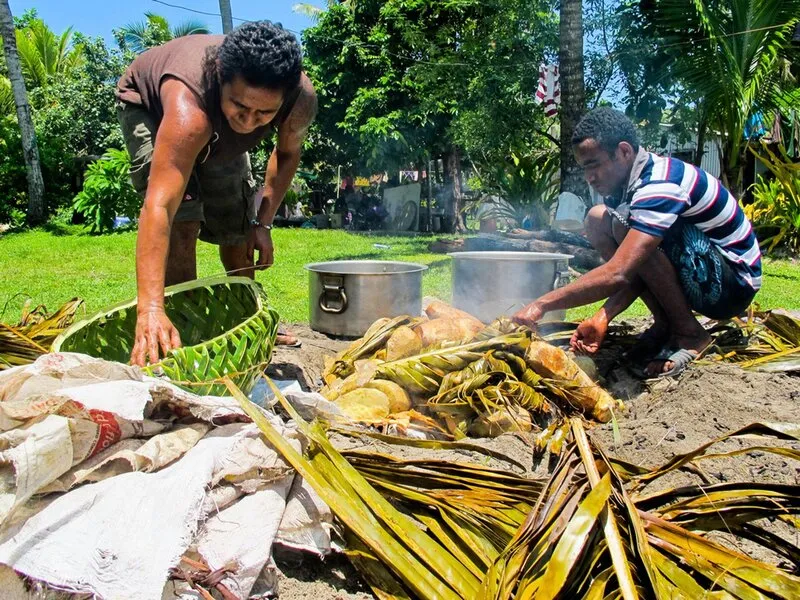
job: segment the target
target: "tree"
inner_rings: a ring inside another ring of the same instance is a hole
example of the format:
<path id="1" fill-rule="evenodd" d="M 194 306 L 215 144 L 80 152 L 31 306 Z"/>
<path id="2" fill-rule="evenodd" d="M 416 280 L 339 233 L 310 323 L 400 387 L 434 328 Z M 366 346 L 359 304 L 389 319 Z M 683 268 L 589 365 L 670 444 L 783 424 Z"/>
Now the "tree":
<path id="1" fill-rule="evenodd" d="M 17 111 L 17 117 L 22 138 L 23 148 L 27 172 L 29 195 L 27 218 L 29 223 L 34 224 L 41 222 L 45 218 L 44 186 L 37 143 L 21 65 L 17 50 L 16 37 L 13 19 L 8 0 L 0 0 L 0 35 L 3 40 L 5 59 Z"/>
<path id="2" fill-rule="evenodd" d="M 83 57 L 80 45 L 72 43 L 72 27 L 69 28 L 59 35 L 55 34 L 40 18 L 36 17 L 27 20 L 25 25 L 16 29 L 16 40 L 18 52 L 25 79 L 29 89 L 47 85 L 49 79 L 57 75 L 67 75 L 80 65 Z"/>
<path id="3" fill-rule="evenodd" d="M 233 27 L 232 12 L 231 7 L 230 0 L 219 0 L 220 13 L 222 24 L 223 33 L 226 34 L 231 31 Z"/>
<path id="4" fill-rule="evenodd" d="M 797 57 L 797 48 L 792 45 L 791 38 L 800 19 L 800 0 L 694 0 L 688 3 L 683 0 L 652 0 L 637 6 L 633 1 L 625 8 L 633 13 L 641 28 L 641 34 L 650 46 L 660 48 L 655 60 L 641 78 L 641 82 L 674 82 L 684 92 L 679 101 L 683 106 L 693 104 L 698 111 L 701 135 L 706 128 L 719 133 L 722 139 L 722 182 L 736 194 L 742 193 L 743 167 L 748 140 L 744 136 L 749 120 L 762 115 L 768 124 L 777 110 L 800 106 L 798 85 L 787 66 Z"/>
<path id="5" fill-rule="evenodd" d="M 317 88 L 320 101 L 317 132 L 330 159 L 357 169 L 392 170 L 408 164 L 425 164 L 428 157 L 444 159 L 453 184 L 465 153 L 476 164 L 506 161 L 515 147 L 542 143 L 543 113 L 533 103 L 539 63 L 556 38 L 550 2 L 525 0 L 468 0 L 444 3 L 431 0 L 368 1 L 330 4 L 328 9 L 318 14 L 318 23 L 304 32 L 307 68 Z M 462 215 L 457 201 L 448 208 L 451 220 L 457 224 Z"/>
<path id="6" fill-rule="evenodd" d="M 72 28 L 68 29 L 60 35 L 55 34 L 37 15 L 35 11 L 29 11 L 21 18 L 15 18 L 15 36 L 20 64 L 28 91 L 46 86 L 60 75 L 69 75 L 82 64 L 83 56 L 81 45 L 72 43 Z M 14 113 L 14 105 L 10 82 L 0 68 L 0 116 Z"/>
<path id="7" fill-rule="evenodd" d="M 207 34 L 211 31 L 206 25 L 196 20 L 188 20 L 175 26 L 171 26 L 165 17 L 146 11 L 144 21 L 129 24 L 117 30 L 113 30 L 119 46 L 124 50 L 129 50 L 137 54 L 141 53 L 150 48 L 161 45 L 175 38 L 196 34 Z"/>
<path id="8" fill-rule="evenodd" d="M 559 41 L 559 71 L 561 86 L 560 134 L 561 178 L 561 192 L 573 192 L 584 199 L 588 199 L 587 188 L 582 173 L 574 158 L 571 139 L 578 122 L 585 112 L 585 92 L 584 81 L 582 0 L 562 0 L 560 8 Z"/>
<path id="9" fill-rule="evenodd" d="M 68 47 L 58 43 L 34 46 L 40 49 L 34 55 L 44 57 L 42 65 L 61 65 L 45 69 L 46 75 L 32 81 L 25 77 L 43 179 L 47 182 L 44 199 L 47 214 L 69 204 L 77 191 L 85 165 L 111 148 L 122 148 L 122 140 L 116 118 L 114 89 L 128 62 L 120 52 L 109 50 L 101 38 L 89 39 L 78 33 L 71 33 Z M 16 117 L 8 79 L 0 76 L 0 222 L 15 221 L 24 210 L 29 200 L 23 144 Z M 14 18 L 18 39 L 28 39 L 27 31 L 49 31 L 35 14 L 27 13 L 22 18 Z M 80 59 L 72 62 L 52 59 L 57 56 L 70 56 L 80 51 Z M 62 34 L 50 34 L 37 39 L 63 40 L 67 37 Z M 5 88 L 11 98 L 10 110 L 3 111 Z M 0 60 L 0 73 L 7 73 L 4 62 Z M 34 74 L 42 69 L 31 69 Z M 36 64 L 32 59 L 27 64 Z"/>
<path id="10" fill-rule="evenodd" d="M 326 10 L 337 4 L 340 4 L 348 6 L 352 8 L 352 0 L 326 0 L 326 9 L 309 3 L 297 3 L 292 6 L 292 11 L 308 17 L 317 23 Z"/>

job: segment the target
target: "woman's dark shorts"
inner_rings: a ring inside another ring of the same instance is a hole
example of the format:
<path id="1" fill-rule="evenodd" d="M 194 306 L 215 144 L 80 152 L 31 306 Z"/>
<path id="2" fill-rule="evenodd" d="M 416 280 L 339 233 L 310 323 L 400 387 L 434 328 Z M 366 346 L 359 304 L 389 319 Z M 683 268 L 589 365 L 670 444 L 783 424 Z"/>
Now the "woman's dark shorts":
<path id="1" fill-rule="evenodd" d="M 249 157 L 247 152 L 224 164 L 210 164 L 201 162 L 200 157 L 192 173 L 182 202 L 175 216 L 177 222 L 201 222 L 200 240 L 223 246 L 237 246 L 245 243 L 251 227 L 250 222 L 255 216 L 254 198 L 257 186 L 252 176 Z M 131 159 L 131 180 L 137 192 L 144 196 L 147 188 L 158 122 L 147 110 L 140 106 L 119 101 L 117 105 L 117 113 L 126 146 Z"/>

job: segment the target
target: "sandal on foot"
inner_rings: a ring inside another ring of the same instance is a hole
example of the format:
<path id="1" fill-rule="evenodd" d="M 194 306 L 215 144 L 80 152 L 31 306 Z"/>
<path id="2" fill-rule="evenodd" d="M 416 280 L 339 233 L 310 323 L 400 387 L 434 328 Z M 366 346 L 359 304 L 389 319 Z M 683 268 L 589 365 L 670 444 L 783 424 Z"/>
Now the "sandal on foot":
<path id="1" fill-rule="evenodd" d="M 700 353 L 681 348 L 665 348 L 651 359 L 654 361 L 673 362 L 673 368 L 653 376 L 648 376 L 652 379 L 659 379 L 674 378 L 683 373 L 691 363 L 699 357 Z"/>

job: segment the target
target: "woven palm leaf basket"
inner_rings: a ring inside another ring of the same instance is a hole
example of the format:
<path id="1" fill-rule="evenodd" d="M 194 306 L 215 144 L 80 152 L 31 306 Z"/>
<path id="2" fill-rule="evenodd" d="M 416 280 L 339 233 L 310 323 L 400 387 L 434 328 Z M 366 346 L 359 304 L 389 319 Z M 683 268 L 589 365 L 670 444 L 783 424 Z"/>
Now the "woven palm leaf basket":
<path id="1" fill-rule="evenodd" d="M 167 377 L 174 383 L 194 393 L 202 395 L 227 395 L 227 390 L 219 379 L 227 374 L 246 394 L 250 392 L 258 377 L 270 360 L 276 337 L 279 317 L 276 311 L 268 306 L 265 292 L 258 283 L 243 277 L 214 277 L 168 287 L 165 291 L 165 312 L 180 333 L 182 347 L 171 351 L 162 361 L 143 368 L 147 374 Z M 52 351 L 75 352 L 128 364 L 134 343 L 136 316 L 136 299 L 110 308 L 72 326 L 60 335 L 53 344 Z"/>

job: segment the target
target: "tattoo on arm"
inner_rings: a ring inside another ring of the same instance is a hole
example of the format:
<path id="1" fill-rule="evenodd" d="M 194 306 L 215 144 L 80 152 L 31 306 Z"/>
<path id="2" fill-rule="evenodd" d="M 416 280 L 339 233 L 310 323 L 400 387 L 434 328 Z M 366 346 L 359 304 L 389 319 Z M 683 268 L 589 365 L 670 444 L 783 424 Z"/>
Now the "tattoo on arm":
<path id="1" fill-rule="evenodd" d="M 316 115 L 318 103 L 316 94 L 312 88 L 311 90 L 303 90 L 287 120 L 288 129 L 290 134 L 297 137 L 304 138 L 308 130 Z"/>

